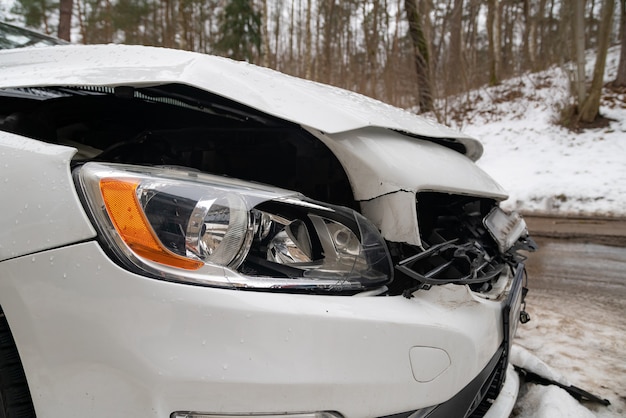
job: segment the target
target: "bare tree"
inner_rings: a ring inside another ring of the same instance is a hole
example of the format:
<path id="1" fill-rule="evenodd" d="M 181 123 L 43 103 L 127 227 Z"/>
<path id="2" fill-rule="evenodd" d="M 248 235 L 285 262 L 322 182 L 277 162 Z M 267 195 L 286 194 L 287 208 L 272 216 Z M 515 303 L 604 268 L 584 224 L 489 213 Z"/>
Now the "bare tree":
<path id="1" fill-rule="evenodd" d="M 613 86 L 618 87 L 626 87 L 626 0 L 620 0 L 621 7 L 620 20 L 620 40 L 621 42 L 620 57 L 617 75 L 615 80 L 613 82 Z"/>
<path id="2" fill-rule="evenodd" d="M 573 0 L 574 5 L 574 22 L 573 26 L 574 32 L 576 64 L 577 71 L 575 80 L 577 103 L 581 106 L 584 102 L 586 97 L 585 76 L 585 35 L 584 12 L 584 0 Z"/>
<path id="3" fill-rule="evenodd" d="M 501 60 L 501 9 L 500 0 L 488 0 L 487 26 L 488 38 L 488 53 L 490 65 L 489 78 L 489 85 L 495 85 L 500 82 Z"/>
<path id="4" fill-rule="evenodd" d="M 424 35 L 422 28 L 421 20 L 415 0 L 405 0 L 405 9 L 409 25 L 409 34 L 412 42 L 415 67 L 418 81 L 418 101 L 420 112 L 427 112 L 433 110 L 433 99 L 431 91 L 431 81 L 429 71 L 429 58 L 427 42 Z"/>
<path id="5" fill-rule="evenodd" d="M 322 53 L 321 65 L 322 65 L 320 73 L 321 75 L 321 81 L 328 83 L 332 83 L 332 54 L 333 22 L 336 21 L 337 15 L 335 17 L 336 5 L 334 0 L 322 0 L 320 5 L 321 9 L 319 13 L 323 13 L 323 21 L 324 25 L 323 30 L 323 41 L 321 53 Z"/>
<path id="6" fill-rule="evenodd" d="M 464 67 L 462 45 L 462 34 L 463 0 L 454 0 L 454 3 L 451 14 L 450 19 L 449 43 L 446 70 L 446 80 L 445 91 L 446 95 L 457 93 L 464 90 Z"/>
<path id="7" fill-rule="evenodd" d="M 539 0 L 537 11 L 529 20 L 528 24 L 530 24 L 529 33 L 529 54 L 531 70 L 535 71 L 540 68 L 540 64 L 538 63 L 539 45 L 543 38 L 542 36 L 544 32 L 543 30 L 544 26 L 543 24 L 546 4 L 546 0 Z"/>
<path id="8" fill-rule="evenodd" d="M 70 35 L 73 0 L 59 0 L 59 24 L 57 34 L 58 37 L 65 40 L 70 41 Z"/>
<path id="9" fill-rule="evenodd" d="M 305 78 L 310 79 L 312 78 L 312 44 L 311 21 L 312 7 L 311 0 L 307 0 L 306 10 L 305 25 L 305 59 L 304 63 L 305 67 L 305 72 L 304 74 Z"/>
<path id="10" fill-rule="evenodd" d="M 481 83 L 482 79 L 480 74 L 485 72 L 485 69 L 481 68 L 483 60 L 479 60 L 479 55 L 481 51 L 479 43 L 479 18 L 481 15 L 481 0 L 469 0 L 468 3 L 467 17 L 464 21 L 466 26 L 465 35 L 463 42 L 464 57 L 468 70 L 468 79 L 465 80 L 468 86 L 476 85 L 473 83 Z"/>
<path id="11" fill-rule="evenodd" d="M 268 28 L 269 18 L 268 13 L 267 0 L 262 0 L 261 21 L 261 33 L 262 43 L 261 64 L 264 66 L 269 67 L 270 63 L 270 45 L 269 41 Z"/>
<path id="12" fill-rule="evenodd" d="M 585 123 L 590 123 L 594 121 L 599 114 L 601 92 L 603 85 L 603 79 L 606 60 L 610 38 L 615 0 L 604 0 L 602 8 L 602 12 L 599 35 L 599 39 L 592 83 L 585 100 L 580 108 L 579 121 Z"/>
<path id="13" fill-rule="evenodd" d="M 85 24 L 85 20 L 84 9 L 82 6 L 82 2 L 81 0 L 77 0 L 77 15 L 81 37 L 81 42 L 86 44 L 87 40 L 87 36 Z"/>

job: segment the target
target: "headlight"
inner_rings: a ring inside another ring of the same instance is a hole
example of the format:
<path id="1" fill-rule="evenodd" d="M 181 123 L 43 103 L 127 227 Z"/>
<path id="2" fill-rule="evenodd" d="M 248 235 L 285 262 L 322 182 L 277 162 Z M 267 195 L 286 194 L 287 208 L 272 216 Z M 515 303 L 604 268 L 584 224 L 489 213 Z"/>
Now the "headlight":
<path id="1" fill-rule="evenodd" d="M 496 206 L 490 212 L 484 219 L 483 223 L 497 244 L 500 251 L 503 253 L 510 249 L 522 236 L 529 235 L 526 224 L 522 217 L 516 211 L 509 214 L 505 213 L 502 209 Z"/>
<path id="2" fill-rule="evenodd" d="M 385 284 L 392 279 L 391 261 L 384 241 L 376 228 L 365 218 L 353 210 L 313 201 L 294 192 L 182 169 L 141 167 L 112 164 L 88 163 L 74 171 L 78 187 L 106 246 L 123 265 L 135 271 L 164 279 L 224 287 L 310 291 L 356 292 Z"/>

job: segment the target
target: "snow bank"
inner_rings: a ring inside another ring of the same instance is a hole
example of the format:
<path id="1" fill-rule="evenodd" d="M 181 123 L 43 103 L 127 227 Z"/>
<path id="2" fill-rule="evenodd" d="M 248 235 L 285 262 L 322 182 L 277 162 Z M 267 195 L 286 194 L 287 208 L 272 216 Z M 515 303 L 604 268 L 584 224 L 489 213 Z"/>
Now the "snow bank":
<path id="1" fill-rule="evenodd" d="M 544 386 L 533 384 L 526 385 L 526 393 L 519 399 L 513 412 L 512 417 L 555 418 L 595 418 L 594 414 L 583 406 L 573 398 L 564 390 L 555 386 Z"/>
<path id="2" fill-rule="evenodd" d="M 478 163 L 510 192 L 510 198 L 502 204 L 504 208 L 533 214 L 626 217 L 626 94 L 616 93 L 605 89 L 600 112 L 612 120 L 607 128 L 592 129 L 575 133 L 554 124 L 564 103 L 568 102 L 568 78 L 566 72 L 558 67 L 540 73 L 528 74 L 505 82 L 498 86 L 477 90 L 464 97 L 465 107 L 470 109 L 456 127 L 484 142 L 485 154 Z M 605 82 L 615 78 L 620 49 L 612 48 L 607 59 Z"/>
<path id="3" fill-rule="evenodd" d="M 550 367 L 544 362 L 524 348 L 518 345 L 513 345 L 511 351 L 509 360 L 513 365 L 524 369 L 547 379 L 557 382 L 566 386 L 571 386 L 567 379 Z"/>

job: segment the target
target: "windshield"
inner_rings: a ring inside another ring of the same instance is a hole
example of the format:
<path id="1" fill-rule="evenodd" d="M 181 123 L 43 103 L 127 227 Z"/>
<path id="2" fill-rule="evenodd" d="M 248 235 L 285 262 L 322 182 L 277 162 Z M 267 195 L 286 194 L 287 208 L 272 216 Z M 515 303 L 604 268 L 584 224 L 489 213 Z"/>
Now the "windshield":
<path id="1" fill-rule="evenodd" d="M 4 22 L 0 22 L 0 49 L 9 49 L 20 48 L 30 46 L 46 46 L 64 44 L 68 43 L 66 41 L 23 28 L 11 25 Z"/>

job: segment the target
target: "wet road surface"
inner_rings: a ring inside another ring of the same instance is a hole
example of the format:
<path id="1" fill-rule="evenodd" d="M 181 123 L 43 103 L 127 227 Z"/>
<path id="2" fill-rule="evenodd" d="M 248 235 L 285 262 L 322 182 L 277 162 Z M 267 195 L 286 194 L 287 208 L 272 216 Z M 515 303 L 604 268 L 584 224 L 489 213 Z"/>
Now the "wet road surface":
<path id="1" fill-rule="evenodd" d="M 565 239 L 576 239 L 599 244 L 604 244 L 616 246 L 626 247 L 626 219 L 622 218 L 573 218 L 538 216 L 526 216 L 525 219 L 532 236 L 537 237 L 547 237 Z"/>
<path id="2" fill-rule="evenodd" d="M 607 303 L 607 308 L 620 310 L 626 317 L 626 247 L 621 247 L 569 240 L 553 239 L 539 237 L 535 239 L 541 248 L 530 256 L 526 263 L 532 290 L 538 292 L 549 292 L 566 296 L 570 299 L 591 299 Z"/>
<path id="3" fill-rule="evenodd" d="M 518 327 L 516 342 L 530 351 L 564 376 L 573 384 L 611 401 L 612 406 L 584 405 L 600 418 L 626 416 L 626 246 L 604 245 L 581 240 L 535 237 L 541 249 L 531 254 L 526 263 L 530 290 L 527 297 L 527 310 L 532 317 L 531 322 Z"/>

